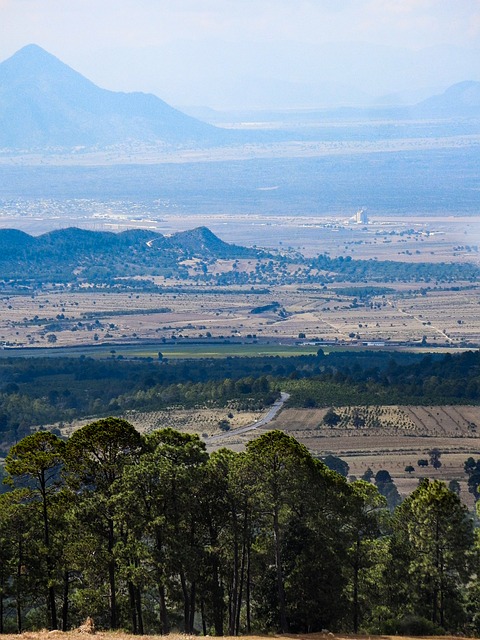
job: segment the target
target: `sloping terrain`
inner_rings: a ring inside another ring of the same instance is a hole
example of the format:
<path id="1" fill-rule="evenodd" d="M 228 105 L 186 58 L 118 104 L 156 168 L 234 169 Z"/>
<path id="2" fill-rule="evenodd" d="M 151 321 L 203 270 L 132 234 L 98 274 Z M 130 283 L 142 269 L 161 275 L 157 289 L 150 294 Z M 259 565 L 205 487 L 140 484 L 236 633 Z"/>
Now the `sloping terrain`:
<path id="1" fill-rule="evenodd" d="M 441 94 L 433 96 L 416 105 L 415 111 L 420 114 L 442 116 L 448 117 L 455 116 L 480 116 L 480 82 L 472 81 L 464 81 L 450 86 L 446 91 Z"/>
<path id="2" fill-rule="evenodd" d="M 159 233 L 142 230 L 131 230 L 120 233 L 90 231 L 76 228 L 56 230 L 36 237 L 11 229 L 0 230 L 0 278 L 5 280 L 14 279 L 31 279 L 37 281 L 69 282 L 74 281 L 105 282 L 115 277 L 126 277 L 152 275 L 161 275 L 166 271 L 187 275 L 183 261 L 194 258 L 201 260 L 218 259 L 254 258 L 265 254 L 258 250 L 225 243 L 204 226 L 188 231 L 180 232 L 168 237 Z"/>
<path id="3" fill-rule="evenodd" d="M 151 143 L 185 143 L 201 145 L 220 142 L 228 137 L 226 132 L 182 113 L 152 94 L 113 92 L 100 88 L 37 45 L 28 45 L 0 64 L 0 148 L 17 149 L 37 149 L 103 146 L 136 142 Z"/>

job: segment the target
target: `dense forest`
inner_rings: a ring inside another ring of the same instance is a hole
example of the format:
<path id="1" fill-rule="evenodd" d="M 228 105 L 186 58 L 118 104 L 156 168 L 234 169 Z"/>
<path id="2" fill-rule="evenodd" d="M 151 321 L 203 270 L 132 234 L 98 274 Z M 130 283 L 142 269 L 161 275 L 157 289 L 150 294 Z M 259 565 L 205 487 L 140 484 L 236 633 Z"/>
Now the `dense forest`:
<path id="1" fill-rule="evenodd" d="M 75 358 L 0 358 L 0 445 L 5 453 L 9 446 L 31 432 L 31 428 L 67 423 L 78 418 L 123 415 L 130 410 L 153 411 L 169 408 L 224 407 L 230 410 L 258 410 L 271 405 L 283 390 L 291 394 L 289 406 L 306 407 L 320 407 L 356 405 L 409 404 L 477 404 L 480 399 L 480 353 L 469 351 L 457 355 L 445 354 L 425 355 L 402 352 L 368 352 L 336 351 L 326 354 L 320 349 L 317 354 L 291 357 L 230 357 L 223 359 L 169 360 L 160 354 L 158 359 L 119 360 L 115 355 L 103 360 L 83 357 Z"/>
<path id="2" fill-rule="evenodd" d="M 0 633 L 39 628 L 71 628 L 91 615 L 99 628 L 123 628 L 136 633 L 180 631 L 219 635 L 267 631 L 308 632 L 324 629 L 392 633 L 479 632 L 478 609 L 480 544 L 469 515 L 456 494 L 440 482 L 424 480 L 391 514 L 377 486 L 362 479 L 351 483 L 311 456 L 305 447 L 283 432 L 271 431 L 250 442 L 243 454 L 224 449 L 209 455 L 198 436 L 182 434 L 166 428 L 142 437 L 127 421 L 108 417 L 78 429 L 67 442 L 44 430 L 25 437 L 10 450 L 5 464 L 10 490 L 0 496 Z"/>

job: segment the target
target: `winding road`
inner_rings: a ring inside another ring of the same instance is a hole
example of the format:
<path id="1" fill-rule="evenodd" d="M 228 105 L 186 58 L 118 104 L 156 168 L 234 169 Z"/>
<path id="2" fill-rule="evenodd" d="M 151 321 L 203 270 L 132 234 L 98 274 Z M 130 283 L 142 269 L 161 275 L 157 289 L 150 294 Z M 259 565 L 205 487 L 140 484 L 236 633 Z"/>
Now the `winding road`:
<path id="1" fill-rule="evenodd" d="M 273 420 L 285 403 L 290 398 L 290 394 L 282 391 L 279 399 L 273 403 L 269 410 L 261 419 L 250 425 L 230 430 L 220 434 L 209 437 L 205 439 L 206 444 L 216 442 L 233 436 L 240 435 L 264 426 Z"/>

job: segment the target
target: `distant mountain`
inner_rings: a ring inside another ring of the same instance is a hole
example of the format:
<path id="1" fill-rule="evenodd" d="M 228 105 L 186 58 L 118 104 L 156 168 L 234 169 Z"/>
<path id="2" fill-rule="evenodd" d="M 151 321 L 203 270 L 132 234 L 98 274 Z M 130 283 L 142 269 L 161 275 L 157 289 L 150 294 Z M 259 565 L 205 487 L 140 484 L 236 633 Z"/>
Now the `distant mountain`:
<path id="1" fill-rule="evenodd" d="M 35 237 L 13 229 L 0 229 L 0 280 L 7 281 L 11 280 L 29 282 L 114 283 L 115 279 L 149 275 L 169 275 L 187 276 L 184 260 L 195 258 L 199 260 L 253 258 L 268 255 L 260 250 L 229 244 L 223 241 L 205 227 L 195 229 L 166 236 L 155 232 L 143 230 L 129 230 L 121 233 L 101 232 L 72 228 L 57 230 Z"/>
<path id="2" fill-rule="evenodd" d="M 449 116 L 480 116 L 480 82 L 476 81 L 464 81 L 453 85 L 441 94 L 433 96 L 417 104 L 414 110 L 426 114 Z"/>
<path id="3" fill-rule="evenodd" d="M 19 149 L 32 149 L 86 147 L 133 143 L 165 143 L 202 145 L 216 143 L 226 138 L 227 132 L 202 122 L 175 109 L 152 94 L 115 92 L 102 89 L 38 46 L 32 44 L 25 47 L 0 64 L 0 148 Z"/>
<path id="4" fill-rule="evenodd" d="M 247 45 L 240 39 L 234 41 L 212 37 L 206 38 L 176 39 L 132 52 L 128 45 L 112 50 L 105 46 L 105 60 L 95 77 L 105 74 L 104 86 L 108 86 L 110 74 L 116 73 L 120 81 L 126 78 L 118 72 L 118 58 L 132 59 L 127 73 L 143 78 L 144 86 L 158 87 L 153 92 L 175 105 L 207 105 L 219 110 L 289 109 L 350 106 L 374 105 L 377 97 L 395 93 L 410 94 L 424 87 L 432 87 L 433 91 L 404 100 L 400 104 L 413 104 L 463 79 L 479 80 L 480 49 L 466 39 L 461 46 L 446 45 L 430 46 L 420 43 L 415 49 L 401 46 L 393 40 L 382 45 L 351 40 L 336 41 L 332 38 L 302 39 L 260 39 Z M 145 73 L 153 59 L 172 61 L 172 65 L 160 65 L 154 77 Z M 82 63 L 86 66 L 95 64 L 95 52 L 85 51 Z M 319 0 L 308 5 L 330 5 L 360 4 Z"/>
<path id="5" fill-rule="evenodd" d="M 480 117 L 480 81 L 465 81 L 452 85 L 441 94 L 429 95 L 426 88 L 416 91 L 404 92 L 382 96 L 372 105 L 368 106 L 303 109 L 270 109 L 218 111 L 205 107 L 185 107 L 186 111 L 193 116 L 200 117 L 213 124 L 252 122 L 270 124 L 274 122 L 281 122 L 289 125 L 315 123 L 327 121 L 362 120 L 370 120 L 376 118 L 407 120 L 419 117 Z M 420 101 L 419 98 L 426 95 L 430 96 Z"/>

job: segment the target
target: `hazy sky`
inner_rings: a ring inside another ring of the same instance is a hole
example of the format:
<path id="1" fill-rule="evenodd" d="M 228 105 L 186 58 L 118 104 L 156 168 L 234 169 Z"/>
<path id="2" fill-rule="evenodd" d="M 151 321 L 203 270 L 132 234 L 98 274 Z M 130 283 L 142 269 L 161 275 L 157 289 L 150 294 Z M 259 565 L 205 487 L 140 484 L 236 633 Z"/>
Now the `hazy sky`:
<path id="1" fill-rule="evenodd" d="M 7 58 L 24 45 L 32 42 L 40 45 L 103 87 L 118 90 L 150 91 L 175 104 L 193 104 L 217 107 L 238 105 L 305 105 L 345 99 L 345 95 L 367 100 L 396 91 L 433 91 L 465 79 L 480 80 L 480 0 L 0 0 L 0 60 Z"/>

